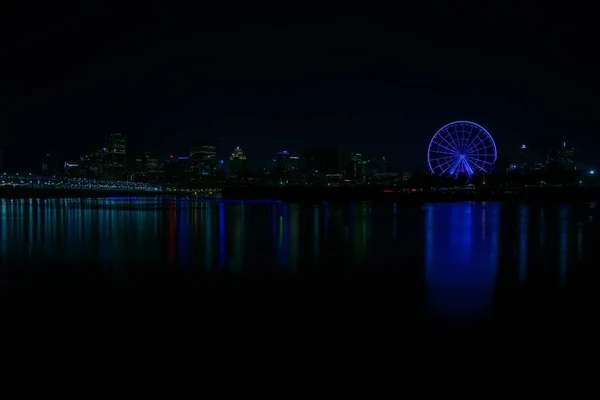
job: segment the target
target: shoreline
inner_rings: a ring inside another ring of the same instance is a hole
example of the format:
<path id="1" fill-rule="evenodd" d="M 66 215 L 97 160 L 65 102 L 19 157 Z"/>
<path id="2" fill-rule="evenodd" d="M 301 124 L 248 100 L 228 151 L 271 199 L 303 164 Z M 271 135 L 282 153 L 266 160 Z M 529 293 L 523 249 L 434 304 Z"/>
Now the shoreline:
<path id="1" fill-rule="evenodd" d="M 425 191 L 412 193 L 400 192 L 384 192 L 379 190 L 348 188 L 329 188 L 321 189 L 291 188 L 279 189 L 267 188 L 245 189 L 224 189 L 222 193 L 223 199 L 232 200 L 275 200 L 291 202 L 349 202 L 356 201 L 393 202 L 407 204 L 420 204 L 438 202 L 449 202 L 472 201 L 481 202 L 488 201 L 512 203 L 585 203 L 597 200 L 600 196 L 600 188 L 590 188 L 579 187 L 575 188 L 523 188 L 507 190 L 503 189 L 489 189 L 442 191 Z"/>
<path id="2" fill-rule="evenodd" d="M 213 201 L 223 200 L 230 201 L 273 201 L 317 203 L 322 202 L 342 203 L 359 201 L 380 202 L 393 202 L 407 204 L 420 204 L 438 202 L 449 202 L 472 201 L 480 202 L 489 201 L 511 203 L 582 203 L 595 202 L 600 196 L 600 188 L 581 187 L 569 188 L 535 188 L 501 189 L 455 190 L 443 191 L 425 191 L 412 193 L 400 192 L 384 192 L 378 189 L 364 188 L 225 188 L 221 193 L 221 197 L 203 197 L 174 192 L 60 190 L 14 187 L 8 188 L 0 188 L 0 199 L 49 198 L 98 198 L 121 197 L 154 198 L 184 198 Z"/>

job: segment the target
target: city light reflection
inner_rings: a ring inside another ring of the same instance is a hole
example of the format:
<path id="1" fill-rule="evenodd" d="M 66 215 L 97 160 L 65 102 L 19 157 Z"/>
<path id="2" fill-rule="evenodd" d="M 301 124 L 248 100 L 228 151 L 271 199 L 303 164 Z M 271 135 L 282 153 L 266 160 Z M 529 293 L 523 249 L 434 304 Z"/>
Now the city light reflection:
<path id="1" fill-rule="evenodd" d="M 559 266 L 560 280 L 561 284 L 565 284 L 566 280 L 568 259 L 568 229 L 570 213 L 569 212 L 570 210 L 568 205 L 561 205 L 559 209 L 559 237 L 560 235 L 559 244 Z"/>
<path id="2" fill-rule="evenodd" d="M 500 203 L 486 203 L 485 208 L 486 216 L 485 232 L 481 218 L 485 206 L 475 203 L 461 203 L 443 204 L 431 204 L 426 207 L 425 220 L 425 263 L 427 287 L 428 310 L 431 316 L 456 319 L 470 319 L 484 316 L 492 302 L 499 260 L 498 247 L 500 220 Z"/>
<path id="3" fill-rule="evenodd" d="M 517 251 L 518 253 L 518 279 L 519 283 L 525 282 L 527 272 L 528 252 L 528 241 L 529 219 L 529 213 L 530 207 L 527 205 L 520 205 L 519 208 L 518 242 L 519 243 Z"/>
<path id="4" fill-rule="evenodd" d="M 225 217 L 226 217 L 225 210 L 225 205 L 222 201 L 219 204 L 219 267 L 222 268 L 224 267 L 226 250 L 226 237 L 225 228 L 226 224 Z"/>

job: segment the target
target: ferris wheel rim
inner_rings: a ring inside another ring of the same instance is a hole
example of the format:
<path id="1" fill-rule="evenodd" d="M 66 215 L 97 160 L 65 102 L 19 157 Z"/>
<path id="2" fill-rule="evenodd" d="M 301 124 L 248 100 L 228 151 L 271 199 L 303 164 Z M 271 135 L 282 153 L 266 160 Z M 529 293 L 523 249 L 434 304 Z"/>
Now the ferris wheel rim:
<path id="1" fill-rule="evenodd" d="M 435 134 L 432 137 L 429 144 L 427 152 L 427 160 L 430 172 L 435 174 L 435 170 L 431 164 L 431 147 L 435 140 L 441 133 L 445 131 L 449 134 L 451 133 L 446 130 L 449 127 L 460 124 L 467 124 L 477 128 L 481 130 L 490 140 L 492 144 L 493 152 L 493 159 L 492 163 L 495 163 L 497 160 L 497 147 L 492 135 L 484 127 L 477 123 L 472 121 L 462 120 L 457 120 L 446 124 L 437 130 Z"/>

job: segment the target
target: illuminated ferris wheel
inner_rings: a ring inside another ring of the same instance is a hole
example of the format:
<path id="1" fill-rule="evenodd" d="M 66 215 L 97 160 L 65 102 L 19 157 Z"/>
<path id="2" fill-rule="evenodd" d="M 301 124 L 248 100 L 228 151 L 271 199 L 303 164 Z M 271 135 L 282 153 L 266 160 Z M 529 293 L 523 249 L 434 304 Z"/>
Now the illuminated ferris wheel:
<path id="1" fill-rule="evenodd" d="M 479 172 L 487 173 L 491 170 L 497 158 L 497 151 L 495 143 L 491 135 L 481 126 L 473 122 L 465 121 L 455 121 L 444 126 L 434 135 L 429 145 L 427 157 L 430 173 L 440 176 L 457 176 L 462 173 L 470 177 Z"/>

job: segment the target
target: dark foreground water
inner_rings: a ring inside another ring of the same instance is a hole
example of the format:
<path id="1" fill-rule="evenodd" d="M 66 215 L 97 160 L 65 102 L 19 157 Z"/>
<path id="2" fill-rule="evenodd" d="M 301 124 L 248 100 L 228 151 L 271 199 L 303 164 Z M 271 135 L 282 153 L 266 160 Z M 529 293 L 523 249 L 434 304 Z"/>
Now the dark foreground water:
<path id="1" fill-rule="evenodd" d="M 586 320 L 594 297 L 600 249 L 599 228 L 588 210 L 562 206 L 510 206 L 499 203 L 451 203 L 414 206 L 363 203 L 306 205 L 275 202 L 222 202 L 133 200 L 129 199 L 34 199 L 30 200 L 0 200 L 0 289 L 10 301 L 11 295 L 44 293 L 45 298 L 71 293 L 70 301 L 92 295 L 137 296 L 143 304 L 182 300 L 178 307 L 193 304 L 196 310 L 223 307 L 268 310 L 282 316 L 292 312 L 312 312 L 331 315 L 359 315 L 373 317 L 384 314 L 389 321 L 416 319 L 451 323 L 487 323 L 507 320 L 540 321 Z"/>

